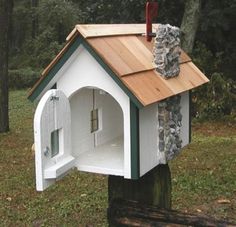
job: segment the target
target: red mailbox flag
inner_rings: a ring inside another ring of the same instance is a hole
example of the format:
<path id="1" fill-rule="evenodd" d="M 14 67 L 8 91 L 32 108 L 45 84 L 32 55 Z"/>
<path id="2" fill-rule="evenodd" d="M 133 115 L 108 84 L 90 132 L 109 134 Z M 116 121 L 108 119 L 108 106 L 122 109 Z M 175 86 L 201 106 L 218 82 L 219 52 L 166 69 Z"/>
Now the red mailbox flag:
<path id="1" fill-rule="evenodd" d="M 152 39 L 152 19 L 156 17 L 157 17 L 158 5 L 158 3 L 156 2 L 149 2 L 149 0 L 146 4 L 146 40 L 150 42 Z"/>

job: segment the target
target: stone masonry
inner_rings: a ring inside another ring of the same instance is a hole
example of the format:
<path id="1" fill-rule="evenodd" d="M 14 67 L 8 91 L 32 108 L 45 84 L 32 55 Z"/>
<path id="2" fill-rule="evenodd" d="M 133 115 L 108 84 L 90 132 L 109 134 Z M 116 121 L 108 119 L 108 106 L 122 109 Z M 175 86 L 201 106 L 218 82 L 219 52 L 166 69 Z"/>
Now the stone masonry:
<path id="1" fill-rule="evenodd" d="M 164 25 L 160 24 L 157 29 L 156 34 L 153 52 L 154 56 L 154 62 L 156 66 L 156 70 L 160 73 L 162 77 L 166 79 L 174 77 L 179 75 L 180 70 L 179 66 L 180 46 L 180 29 L 177 27 L 172 26 L 168 24 Z"/>
<path id="2" fill-rule="evenodd" d="M 159 152 L 162 154 L 159 156 L 164 158 L 163 162 L 173 159 L 179 152 L 182 146 L 182 141 L 180 136 L 180 132 L 182 119 L 182 115 L 180 111 L 181 107 L 180 103 L 181 99 L 181 95 L 177 95 L 159 102 L 158 107 L 159 134 Z M 154 57 L 154 63 L 155 63 L 157 72 L 159 72 L 162 77 L 166 79 L 172 78 L 178 76 L 180 71 L 179 63 L 180 51 L 180 32 L 179 28 L 169 25 L 170 24 L 164 25 L 160 24 L 157 29 L 153 51 Z"/>
<path id="3" fill-rule="evenodd" d="M 180 130 L 182 118 L 182 115 L 180 111 L 181 107 L 180 106 L 181 97 L 180 95 L 176 95 L 160 102 L 158 105 L 158 110 L 159 132 L 159 151 L 165 153 L 164 157 L 166 158 L 166 162 L 174 158 L 179 152 L 182 146 L 182 141 L 180 137 Z"/>

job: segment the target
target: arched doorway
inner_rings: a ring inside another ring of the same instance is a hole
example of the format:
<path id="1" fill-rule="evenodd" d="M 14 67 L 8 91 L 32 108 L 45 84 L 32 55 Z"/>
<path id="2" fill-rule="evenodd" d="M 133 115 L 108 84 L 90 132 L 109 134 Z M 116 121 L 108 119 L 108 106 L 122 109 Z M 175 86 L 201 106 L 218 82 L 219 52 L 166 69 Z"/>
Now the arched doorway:
<path id="1" fill-rule="evenodd" d="M 72 152 L 77 161 L 76 165 L 79 170 L 107 174 L 120 175 L 124 175 L 124 129 L 123 112 L 118 102 L 108 93 L 100 89 L 93 87 L 87 87 L 79 90 L 71 96 L 70 100 L 71 110 L 71 118 L 72 126 L 71 124 L 72 140 Z"/>

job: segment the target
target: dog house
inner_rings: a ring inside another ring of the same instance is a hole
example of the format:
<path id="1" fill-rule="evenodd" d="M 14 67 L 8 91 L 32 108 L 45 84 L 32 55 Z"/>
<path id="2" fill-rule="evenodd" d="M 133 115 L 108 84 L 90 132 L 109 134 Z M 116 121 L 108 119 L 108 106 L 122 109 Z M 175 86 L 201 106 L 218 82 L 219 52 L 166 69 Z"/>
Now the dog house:
<path id="1" fill-rule="evenodd" d="M 72 167 L 84 171 L 112 175 L 118 175 L 128 179 L 137 179 L 159 164 L 164 163 L 176 156 L 179 150 L 190 142 L 190 90 L 209 81 L 182 50 L 180 58 L 180 73 L 178 77 L 166 80 L 159 75 L 153 64 L 152 43 L 147 42 L 143 36 L 146 28 L 144 24 L 121 25 L 77 25 L 67 38 L 67 43 L 61 51 L 43 72 L 39 80 L 30 91 L 29 97 L 30 101 L 39 100 L 35 114 L 34 123 L 36 177 L 37 190 L 43 190 L 65 175 Z M 170 127 L 165 123 L 167 116 Z M 170 124 L 177 124 L 173 128 Z M 171 141 L 175 140 L 175 144 Z"/>

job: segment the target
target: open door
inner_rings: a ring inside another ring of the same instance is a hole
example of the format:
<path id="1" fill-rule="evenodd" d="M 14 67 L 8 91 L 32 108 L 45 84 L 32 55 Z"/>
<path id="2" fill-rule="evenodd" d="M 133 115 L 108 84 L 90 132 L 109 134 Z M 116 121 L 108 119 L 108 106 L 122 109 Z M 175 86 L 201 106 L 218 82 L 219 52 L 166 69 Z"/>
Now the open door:
<path id="1" fill-rule="evenodd" d="M 54 89 L 47 91 L 40 101 L 37 107 L 34 118 L 34 130 L 35 152 L 36 183 L 36 187 L 38 191 L 42 191 L 48 187 L 55 182 L 55 180 L 67 173 L 67 171 L 74 167 L 75 159 L 71 154 L 71 116 L 70 105 L 69 101 L 63 92 L 59 90 Z"/>

